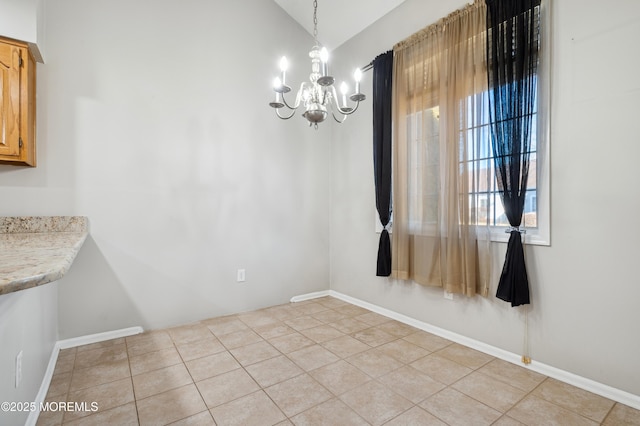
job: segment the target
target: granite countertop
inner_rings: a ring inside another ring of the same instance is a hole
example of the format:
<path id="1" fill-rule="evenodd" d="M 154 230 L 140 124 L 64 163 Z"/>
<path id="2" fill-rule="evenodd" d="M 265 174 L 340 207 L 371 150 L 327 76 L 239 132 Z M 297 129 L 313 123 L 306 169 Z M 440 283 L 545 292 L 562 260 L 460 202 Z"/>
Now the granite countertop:
<path id="1" fill-rule="evenodd" d="M 38 286 L 61 279 L 65 275 L 83 244 L 88 234 L 88 218 L 76 216 L 53 216 L 51 217 L 0 217 L 0 295 L 27 289 Z"/>

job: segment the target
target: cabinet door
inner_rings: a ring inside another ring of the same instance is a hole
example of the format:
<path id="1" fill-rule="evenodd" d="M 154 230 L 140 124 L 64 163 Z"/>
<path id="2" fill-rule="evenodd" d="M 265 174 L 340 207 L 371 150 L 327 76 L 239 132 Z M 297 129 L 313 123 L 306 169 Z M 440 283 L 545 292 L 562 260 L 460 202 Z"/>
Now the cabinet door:
<path id="1" fill-rule="evenodd" d="M 0 155 L 7 156 L 14 156 L 18 157 L 20 154 L 20 145 L 19 145 L 21 117 L 20 111 L 21 89 L 21 81 L 20 77 L 21 47 L 4 44 L 0 44 Z"/>

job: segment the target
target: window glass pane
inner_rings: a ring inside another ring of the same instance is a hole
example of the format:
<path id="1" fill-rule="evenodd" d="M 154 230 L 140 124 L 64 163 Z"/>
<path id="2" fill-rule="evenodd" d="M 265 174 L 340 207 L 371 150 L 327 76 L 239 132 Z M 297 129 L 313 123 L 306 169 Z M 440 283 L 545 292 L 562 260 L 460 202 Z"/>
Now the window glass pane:
<path id="1" fill-rule="evenodd" d="M 462 125 L 466 118 L 468 127 L 460 129 L 458 142 L 460 150 L 459 171 L 471 171 L 468 183 L 468 193 L 459 195 L 468 198 L 471 221 L 480 225 L 499 226 L 509 226 L 497 185 L 490 135 L 489 116 L 486 104 L 488 96 L 486 92 L 480 95 L 469 97 L 466 103 L 476 107 L 469 116 L 460 120 Z M 413 114 L 407 121 L 408 131 L 412 138 L 409 180 L 414 192 L 409 196 L 410 223 L 413 230 L 418 233 L 423 233 L 437 223 L 440 171 L 439 107 L 438 106 Z M 526 227 L 537 227 L 537 193 L 536 114 L 533 114 L 532 137 L 528 183 L 523 221 Z"/>
<path id="2" fill-rule="evenodd" d="M 532 190 L 535 191 L 537 187 L 537 153 L 531 153 L 530 156 L 529 173 L 528 171 L 527 189 L 528 191 Z"/>
<path id="3" fill-rule="evenodd" d="M 490 225 L 489 208 L 490 198 L 489 193 L 485 192 L 481 192 L 483 193 L 478 193 L 476 201 L 477 207 L 477 224 L 485 226 Z"/>
<path id="4" fill-rule="evenodd" d="M 495 192 L 493 197 L 494 205 L 493 204 L 494 210 L 494 226 L 510 226 L 507 218 L 505 212 L 504 214 L 504 209 L 501 198 L 499 193 Z"/>
<path id="5" fill-rule="evenodd" d="M 531 142 L 531 151 L 533 152 L 537 151 L 537 127 L 538 129 L 537 121 L 538 116 L 535 113 L 532 117 L 532 121 Z"/>
<path id="6" fill-rule="evenodd" d="M 533 191 L 527 191 L 525 199 L 524 212 L 522 221 L 525 227 L 530 228 L 536 228 L 538 224 L 537 223 L 537 196 L 536 192 L 532 190 Z"/>
<path id="7" fill-rule="evenodd" d="M 479 158 L 486 158 L 490 157 L 491 153 L 491 147 L 490 149 L 491 142 L 489 132 L 489 126 L 486 124 L 479 128 L 478 134 L 479 142 L 478 140 L 479 150 Z"/>

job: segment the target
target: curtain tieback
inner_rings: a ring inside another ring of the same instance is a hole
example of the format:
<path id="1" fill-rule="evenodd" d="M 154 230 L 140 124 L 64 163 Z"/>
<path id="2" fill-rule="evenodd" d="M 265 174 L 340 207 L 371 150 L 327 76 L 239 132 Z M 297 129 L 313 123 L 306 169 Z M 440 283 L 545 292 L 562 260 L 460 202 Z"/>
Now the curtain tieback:
<path id="1" fill-rule="evenodd" d="M 517 232 L 521 234 L 526 234 L 526 230 L 525 229 L 521 229 L 520 226 L 512 227 L 510 226 L 505 229 L 505 233 L 507 233 L 509 234 L 513 232 Z"/>

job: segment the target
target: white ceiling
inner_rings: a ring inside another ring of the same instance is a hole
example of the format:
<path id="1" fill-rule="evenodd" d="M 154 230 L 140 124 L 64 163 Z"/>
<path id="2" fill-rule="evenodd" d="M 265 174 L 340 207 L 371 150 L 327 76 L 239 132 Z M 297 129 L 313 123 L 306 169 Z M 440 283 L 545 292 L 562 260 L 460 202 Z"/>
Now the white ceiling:
<path id="1" fill-rule="evenodd" d="M 318 39 L 323 46 L 330 50 L 337 48 L 346 41 L 360 32 L 380 18 L 405 1 L 406 0 L 318 0 L 317 18 L 318 22 Z M 273 0 L 295 20 L 307 30 L 313 36 L 313 0 Z"/>

